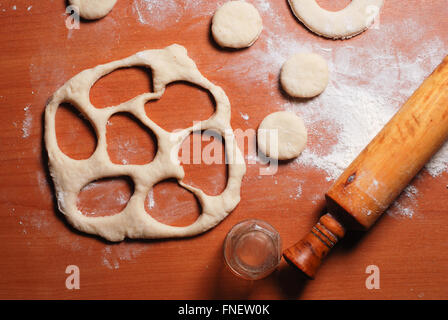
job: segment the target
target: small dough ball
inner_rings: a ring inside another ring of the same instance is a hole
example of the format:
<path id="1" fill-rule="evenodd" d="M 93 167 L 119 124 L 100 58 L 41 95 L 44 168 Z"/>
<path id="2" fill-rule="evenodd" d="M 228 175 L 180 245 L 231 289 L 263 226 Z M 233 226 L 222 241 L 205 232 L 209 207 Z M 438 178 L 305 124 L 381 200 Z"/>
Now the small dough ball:
<path id="1" fill-rule="evenodd" d="M 108 14 L 112 9 L 115 5 L 117 0 L 69 0 L 70 4 L 79 8 L 79 15 L 83 18 L 89 20 L 93 20 L 102 18 Z"/>
<path id="2" fill-rule="evenodd" d="M 252 4 L 242 1 L 231 1 L 226 3 L 216 11 L 212 20 L 212 26 L 211 28 L 214 39 L 221 47 L 236 48 L 243 48 L 251 46 L 258 38 L 262 30 L 262 20 L 260 15 L 256 8 Z"/>
<path id="3" fill-rule="evenodd" d="M 258 129 L 257 137 L 258 135 L 258 148 L 268 157 L 280 160 L 288 160 L 299 156 L 305 148 L 307 140 L 307 133 L 305 125 L 302 118 L 293 113 L 282 111 L 284 112 L 276 112 L 269 115 L 262 121 Z M 277 139 L 275 139 L 276 135 L 275 132 L 277 132 Z"/>
<path id="4" fill-rule="evenodd" d="M 329 74 L 327 62 L 319 55 L 311 53 L 301 53 L 293 56 L 284 63 L 281 70 L 280 81 L 283 88 L 287 93 L 293 97 L 310 98 L 318 95 L 324 91 L 329 81 Z"/>

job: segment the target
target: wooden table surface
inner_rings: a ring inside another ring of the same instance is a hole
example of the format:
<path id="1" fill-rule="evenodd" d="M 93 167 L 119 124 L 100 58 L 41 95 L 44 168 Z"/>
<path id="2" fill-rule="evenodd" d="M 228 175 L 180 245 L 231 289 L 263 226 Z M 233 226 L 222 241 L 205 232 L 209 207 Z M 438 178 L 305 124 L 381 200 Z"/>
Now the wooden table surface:
<path id="1" fill-rule="evenodd" d="M 397 89 L 393 107 L 398 108 L 448 52 L 448 8 L 445 0 L 409 1 L 387 0 L 376 27 L 350 40 L 334 41 L 323 39 L 307 31 L 293 16 L 285 0 L 252 0 L 263 16 L 264 29 L 260 38 L 250 49 L 235 51 L 219 49 L 210 37 L 209 30 L 213 11 L 225 1 L 175 0 L 163 1 L 119 0 L 111 13 L 104 19 L 92 22 L 80 21 L 80 29 L 67 29 L 66 24 L 65 1 L 1 0 L 0 5 L 0 114 L 2 121 L 0 133 L 0 298 L 127 299 L 448 299 L 448 228 L 447 223 L 448 175 L 446 171 L 433 178 L 424 170 L 411 184 L 419 191 L 414 200 L 402 195 L 392 213 L 385 214 L 368 234 L 353 233 L 342 241 L 327 260 L 314 281 L 302 281 L 293 270 L 282 261 L 277 271 L 265 279 L 252 282 L 238 279 L 225 268 L 222 249 L 224 237 L 233 225 L 245 219 L 256 218 L 267 221 L 279 231 L 285 248 L 293 244 L 308 232 L 324 209 L 323 195 L 332 183 L 326 172 L 313 166 L 301 166 L 294 162 L 281 163 L 275 176 L 259 176 L 260 164 L 248 164 L 242 187 L 240 204 L 223 222 L 205 234 L 187 239 L 155 241 L 126 240 L 120 243 L 110 243 L 74 230 L 57 209 L 43 141 L 43 113 L 47 99 L 67 80 L 84 69 L 128 56 L 142 50 L 164 47 L 174 43 L 184 45 L 204 76 L 223 88 L 232 103 L 232 128 L 255 129 L 267 114 L 284 109 L 283 104 L 295 104 L 304 109 L 313 101 L 292 101 L 279 90 L 277 64 L 301 45 L 326 48 L 331 51 L 350 46 L 354 55 L 359 48 L 380 47 L 419 62 L 424 71 L 415 75 L 411 82 Z M 169 130 L 189 126 L 195 120 L 205 119 L 213 113 L 213 102 L 205 91 L 182 83 L 170 85 L 161 101 L 148 103 L 146 109 L 152 120 Z M 120 114 L 111 118 L 108 128 L 108 148 L 112 161 L 119 163 L 147 163 L 157 150 L 154 138 L 129 116 Z M 148 209 L 156 219 L 172 225 L 189 225 L 200 213 L 200 207 L 192 194 L 177 186 L 175 180 L 157 184 L 147 202 Z M 98 107 L 119 103 L 147 91 L 151 84 L 151 76 L 144 70 L 135 68 L 115 72 L 96 83 L 91 92 L 92 103 Z M 125 177 L 97 182 L 79 194 L 79 207 L 84 214 L 104 215 L 120 211 L 132 191 L 132 184 Z M 77 159 L 87 158 L 95 148 L 95 134 L 71 106 L 61 106 L 57 115 L 57 134 L 60 147 L 67 154 Z M 212 194 L 219 194 L 226 185 L 226 165 L 185 165 L 186 181 Z M 318 143 L 328 147 L 337 142 L 322 122 L 322 134 L 317 130 L 310 131 L 309 148 Z M 68 265 L 77 265 L 80 271 L 80 290 L 68 290 L 65 285 Z M 368 265 L 377 265 L 380 271 L 380 290 L 368 290 L 365 285 Z M 353 73 L 353 81 L 365 84 L 369 75 L 362 72 L 363 65 L 354 63 L 348 73 Z M 320 5 L 335 11 L 351 1 L 321 1 Z M 391 77 L 403 78 L 412 71 L 397 63 Z M 271 45 L 275 39 L 284 39 L 277 56 Z M 412 218 L 401 213 L 400 209 L 413 211 Z"/>

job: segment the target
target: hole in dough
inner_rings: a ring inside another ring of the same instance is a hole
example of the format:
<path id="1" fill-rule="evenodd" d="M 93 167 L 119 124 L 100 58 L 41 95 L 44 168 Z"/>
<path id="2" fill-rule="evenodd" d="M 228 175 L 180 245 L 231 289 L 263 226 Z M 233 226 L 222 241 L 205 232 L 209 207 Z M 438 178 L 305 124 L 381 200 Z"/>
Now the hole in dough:
<path id="1" fill-rule="evenodd" d="M 168 225 L 181 227 L 190 225 L 195 222 L 201 213 L 201 207 L 196 197 L 192 193 L 180 186 L 175 179 L 167 179 L 155 185 L 146 198 L 145 203 L 145 210 L 155 219 L 160 222 Z"/>
<path id="2" fill-rule="evenodd" d="M 115 70 L 96 81 L 90 91 L 90 100 L 93 105 L 98 108 L 101 108 L 118 105 L 144 93 L 153 92 L 152 73 L 151 69 L 143 67 L 130 67 L 128 68 L 122 68 Z M 123 79 L 127 79 L 124 82 Z"/>
<path id="3" fill-rule="evenodd" d="M 63 103 L 57 108 L 55 125 L 57 142 L 61 151 L 69 157 L 77 160 L 88 159 L 95 151 L 97 143 L 97 139 L 95 131 L 91 123 L 70 103 Z"/>
<path id="4" fill-rule="evenodd" d="M 348 6 L 352 0 L 316 0 L 316 1 L 320 7 L 326 10 L 336 12 L 341 10 Z"/>
<path id="5" fill-rule="evenodd" d="M 77 204 L 78 209 L 83 215 L 91 217 L 111 216 L 120 213 L 126 206 L 134 191 L 134 186 L 132 180 L 128 177 L 113 177 L 109 178 L 105 178 L 94 181 L 83 187 L 78 195 Z"/>
<path id="6" fill-rule="evenodd" d="M 211 130 L 207 130 L 202 132 L 194 132 L 187 137 L 183 142 L 179 151 L 179 158 L 182 166 L 185 172 L 185 178 L 181 181 L 186 184 L 200 189 L 207 194 L 212 196 L 221 194 L 224 190 L 227 184 L 228 170 L 226 163 L 226 159 L 225 142 L 221 135 Z"/>
<path id="7" fill-rule="evenodd" d="M 216 108 L 215 100 L 208 90 L 188 82 L 182 81 L 178 81 L 168 85 L 160 100 L 150 100 L 145 105 L 145 111 L 149 118 L 166 130 L 173 131 L 177 129 L 191 127 L 195 121 L 206 120 L 212 116 Z"/>
<path id="8" fill-rule="evenodd" d="M 129 113 L 116 113 L 108 121 L 106 134 L 107 144 L 107 151 L 112 162 L 116 164 L 130 164 L 141 165 L 149 163 L 153 160 L 157 152 L 157 138 L 151 130 L 145 126 L 135 117 Z"/>

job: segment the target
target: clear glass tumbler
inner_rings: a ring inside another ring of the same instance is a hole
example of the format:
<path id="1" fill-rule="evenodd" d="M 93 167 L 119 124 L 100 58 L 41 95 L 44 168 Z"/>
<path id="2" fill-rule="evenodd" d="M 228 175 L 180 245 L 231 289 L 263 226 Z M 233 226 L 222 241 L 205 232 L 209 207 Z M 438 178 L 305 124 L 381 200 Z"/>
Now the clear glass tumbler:
<path id="1" fill-rule="evenodd" d="M 268 223 L 257 219 L 249 219 L 241 222 L 235 225 L 226 236 L 224 244 L 224 253 L 225 261 L 229 268 L 237 275 L 245 279 L 252 280 L 260 279 L 266 277 L 275 270 L 279 263 L 281 258 L 281 238 L 277 231 Z"/>

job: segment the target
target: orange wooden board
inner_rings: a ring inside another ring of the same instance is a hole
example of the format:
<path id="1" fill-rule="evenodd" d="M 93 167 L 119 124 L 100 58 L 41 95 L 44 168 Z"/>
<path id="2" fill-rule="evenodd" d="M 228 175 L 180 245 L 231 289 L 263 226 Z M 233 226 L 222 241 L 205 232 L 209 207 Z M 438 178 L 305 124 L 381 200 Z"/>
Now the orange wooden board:
<path id="1" fill-rule="evenodd" d="M 66 25 L 65 1 L 7 0 L 0 3 L 0 98 L 2 126 L 0 130 L 0 215 L 0 298 L 125 299 L 420 299 L 448 299 L 447 215 L 448 175 L 446 171 L 433 178 L 424 170 L 412 184 L 418 191 L 414 200 L 401 196 L 393 213 L 386 214 L 368 234 L 352 234 L 340 243 L 322 267 L 315 281 L 304 282 L 283 262 L 269 278 L 253 282 L 238 279 L 227 270 L 223 262 L 222 247 L 224 237 L 233 225 L 245 219 L 256 218 L 267 221 L 279 231 L 285 248 L 293 244 L 308 232 L 324 209 L 323 195 L 332 182 L 327 172 L 311 165 L 302 167 L 294 162 L 281 163 L 275 176 L 259 176 L 260 164 L 248 164 L 241 191 L 242 199 L 236 210 L 213 230 L 189 239 L 153 241 L 126 240 L 120 243 L 111 243 L 78 232 L 68 225 L 56 205 L 43 142 L 43 113 L 47 99 L 67 80 L 84 69 L 122 58 L 143 50 L 163 47 L 176 43 L 184 45 L 204 76 L 224 89 L 232 105 L 232 128 L 255 129 L 267 114 L 284 109 L 284 105 L 294 105 L 296 110 L 319 107 L 315 101 L 293 101 L 283 94 L 278 85 L 278 63 L 299 48 L 325 48 L 332 65 L 342 57 L 336 57 L 342 47 L 351 52 L 346 72 L 354 83 L 368 87 L 370 74 L 375 68 L 396 78 L 394 108 L 398 108 L 448 51 L 448 8 L 445 0 L 411 1 L 386 1 L 377 26 L 350 40 L 334 41 L 321 38 L 307 31 L 293 16 L 286 1 L 252 0 L 263 16 L 264 30 L 259 40 L 249 49 L 237 51 L 220 50 L 209 35 L 211 16 L 222 1 L 178 0 L 163 1 L 119 0 L 111 13 L 104 19 L 92 22 L 81 21 L 79 29 L 69 30 Z M 163 98 L 146 106 L 147 113 L 157 123 L 168 130 L 191 125 L 191 121 L 205 119 L 213 113 L 213 102 L 205 91 L 185 84 L 170 85 Z M 116 114 L 110 121 L 108 134 L 109 152 L 113 161 L 119 163 L 144 163 L 151 160 L 156 150 L 154 138 L 130 117 Z M 155 218 L 173 225 L 184 225 L 192 222 L 200 213 L 200 207 L 193 196 L 171 180 L 157 185 L 146 203 Z M 99 81 L 92 89 L 91 100 L 98 107 L 119 103 L 147 90 L 151 85 L 150 75 L 140 69 L 119 70 Z M 66 105 L 57 112 L 57 131 L 60 148 L 75 158 L 87 158 L 95 149 L 95 136 L 73 109 Z M 109 214 L 120 210 L 133 190 L 127 179 L 102 181 L 80 194 L 80 209 L 87 214 Z M 185 165 L 187 182 L 200 187 L 211 194 L 220 194 L 226 183 L 226 165 Z M 375 66 L 367 57 L 351 58 L 364 47 L 396 53 L 391 58 L 419 62 L 421 73 L 393 61 Z M 309 149 L 320 145 L 325 149 L 336 143 L 330 120 L 310 130 Z M 68 290 L 65 285 L 67 265 L 77 265 L 80 270 L 80 290 Z M 377 265 L 380 270 L 380 290 L 368 290 L 365 285 L 368 265 Z M 334 10 L 342 7 L 350 1 L 321 1 L 320 5 Z M 400 208 L 413 210 L 412 218 L 400 213 Z M 329 86 L 339 86 L 334 80 Z"/>

